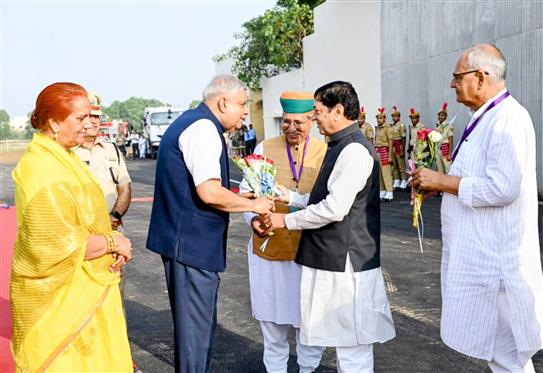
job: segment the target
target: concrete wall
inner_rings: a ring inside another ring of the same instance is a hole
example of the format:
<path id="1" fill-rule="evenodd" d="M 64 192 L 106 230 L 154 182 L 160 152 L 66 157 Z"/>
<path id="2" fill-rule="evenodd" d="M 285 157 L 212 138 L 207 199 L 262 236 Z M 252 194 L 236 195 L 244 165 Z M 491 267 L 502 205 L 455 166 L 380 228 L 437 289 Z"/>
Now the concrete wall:
<path id="1" fill-rule="evenodd" d="M 374 2 L 329 1 L 316 8 L 314 12 L 314 33 L 304 38 L 304 80 L 306 87 L 314 90 L 324 84 L 334 80 L 344 80 L 352 82 L 359 94 L 361 101 L 369 101 L 368 105 L 378 106 L 380 102 L 380 93 L 375 94 L 374 91 L 378 91 L 381 84 L 380 71 L 380 56 L 379 52 L 380 44 L 380 3 Z"/>
<path id="2" fill-rule="evenodd" d="M 313 91 L 324 84 L 336 80 L 342 80 L 351 82 L 355 88 L 359 97 L 360 104 L 365 107 L 369 121 L 373 123 L 371 113 L 376 112 L 381 103 L 381 79 L 380 68 L 381 64 L 380 45 L 381 41 L 380 12 L 380 2 L 358 2 L 337 0 L 326 2 L 314 9 L 314 33 L 304 39 L 304 86 L 309 91 Z"/>
<path id="3" fill-rule="evenodd" d="M 537 139 L 538 196 L 543 199 L 543 22 L 543 1 L 509 2 L 498 1 L 464 2 L 398 2 L 384 0 L 381 5 L 381 70 L 383 103 L 389 112 L 394 103 L 403 111 L 403 121 L 407 120 L 407 110 L 412 106 L 420 110 L 422 123 L 434 125 L 437 121 L 436 114 L 444 100 L 449 103 L 449 119 L 457 115 L 455 123 L 455 139 L 459 138 L 469 119 L 466 108 L 456 103 L 454 91 L 448 87 L 456 61 L 462 50 L 478 43 L 493 43 L 501 49 L 508 61 L 507 85 L 511 92 L 529 111 L 533 121 Z"/>
<path id="4" fill-rule="evenodd" d="M 380 4 L 376 2 L 357 2 L 337 0 L 327 2 L 314 9 L 314 33 L 304 38 L 304 64 L 302 69 L 284 74 L 262 81 L 265 130 L 266 137 L 279 135 L 278 120 L 272 117 L 281 115 L 281 109 L 278 98 L 282 91 L 296 89 L 313 92 L 322 85 L 335 80 L 342 80 L 351 82 L 357 91 L 361 104 L 371 112 L 377 109 L 381 101 L 381 94 L 380 55 L 379 51 L 380 39 Z M 319 136 L 316 127 L 312 129 L 312 135 Z"/>
<path id="5" fill-rule="evenodd" d="M 300 68 L 271 78 L 261 80 L 263 108 L 264 134 L 264 138 L 270 138 L 275 137 L 281 134 L 280 121 L 282 114 L 282 108 L 279 100 L 280 96 L 283 91 L 298 91 L 304 89 L 303 80 L 303 72 Z M 262 140 L 262 137 L 257 140 Z"/>

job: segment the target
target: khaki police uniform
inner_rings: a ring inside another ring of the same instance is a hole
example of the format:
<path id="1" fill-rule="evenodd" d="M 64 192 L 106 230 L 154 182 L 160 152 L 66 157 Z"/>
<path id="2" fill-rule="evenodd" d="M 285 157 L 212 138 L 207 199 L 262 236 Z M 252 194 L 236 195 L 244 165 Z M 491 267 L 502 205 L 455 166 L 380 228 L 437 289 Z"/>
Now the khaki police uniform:
<path id="1" fill-rule="evenodd" d="M 390 125 L 385 123 L 381 126 L 378 126 L 376 130 L 375 141 L 375 147 L 377 152 L 380 157 L 380 188 L 381 192 L 385 191 L 388 193 L 392 193 L 393 191 L 392 170 L 389 161 L 391 161 L 390 156 L 390 152 L 389 143 L 392 139 L 393 134 Z"/>
<path id="2" fill-rule="evenodd" d="M 439 150 L 436 155 L 436 162 L 438 171 L 442 173 L 447 174 L 451 165 L 451 161 L 447 160 L 452 157 L 452 149 L 449 143 L 449 138 L 454 137 L 454 130 L 452 126 L 446 120 L 437 126 L 437 131 L 441 133 L 443 137 L 439 145 Z"/>
<path id="3" fill-rule="evenodd" d="M 114 144 L 97 138 L 92 148 L 88 149 L 81 145 L 71 148 L 80 158 L 84 163 L 88 165 L 92 173 L 96 178 L 105 196 L 108 206 L 109 211 L 111 211 L 117 200 L 118 195 L 117 190 L 117 186 L 126 184 L 131 182 L 123 156 Z"/>
<path id="4" fill-rule="evenodd" d="M 393 164 L 392 168 L 393 178 L 395 182 L 403 181 L 407 180 L 405 168 L 405 150 L 406 128 L 404 124 L 400 122 L 391 124 L 393 147 Z"/>
<path id="5" fill-rule="evenodd" d="M 373 126 L 367 122 L 363 122 L 365 123 L 360 127 L 360 129 L 363 135 L 367 138 L 369 142 L 373 144 L 374 142 L 374 131 L 375 133 Z"/>

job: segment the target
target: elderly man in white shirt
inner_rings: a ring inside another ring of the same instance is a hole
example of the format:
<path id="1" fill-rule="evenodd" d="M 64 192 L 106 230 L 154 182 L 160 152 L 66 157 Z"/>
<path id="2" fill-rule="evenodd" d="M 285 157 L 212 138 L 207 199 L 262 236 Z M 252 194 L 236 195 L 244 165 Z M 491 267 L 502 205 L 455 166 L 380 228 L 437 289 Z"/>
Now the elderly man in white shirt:
<path id="1" fill-rule="evenodd" d="M 456 90 L 457 100 L 471 109 L 473 115 L 453 155 L 453 163 L 447 175 L 426 169 L 416 170 L 413 175 L 413 187 L 428 193 L 443 192 L 441 212 L 443 243 L 442 270 L 442 308 L 441 335 L 444 342 L 454 349 L 467 355 L 486 360 L 492 372 L 535 372 L 531 358 L 543 345 L 543 287 L 538 230 L 534 128 L 529 114 L 509 93 L 505 85 L 506 61 L 500 50 L 492 45 L 478 45 L 463 53 L 458 60 L 450 87 Z"/>

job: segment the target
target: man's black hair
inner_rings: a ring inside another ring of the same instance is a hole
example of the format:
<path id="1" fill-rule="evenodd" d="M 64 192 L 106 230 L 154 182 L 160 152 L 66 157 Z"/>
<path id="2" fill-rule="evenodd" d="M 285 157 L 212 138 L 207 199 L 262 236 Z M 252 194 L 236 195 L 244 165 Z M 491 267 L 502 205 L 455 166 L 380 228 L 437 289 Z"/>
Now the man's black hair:
<path id="1" fill-rule="evenodd" d="M 359 109 L 359 102 L 357 94 L 351 83 L 342 81 L 335 81 L 322 86 L 316 90 L 314 96 L 315 100 L 320 101 L 325 106 L 330 109 L 336 105 L 341 103 L 344 108 L 344 115 L 346 118 L 354 121 L 358 119 Z"/>

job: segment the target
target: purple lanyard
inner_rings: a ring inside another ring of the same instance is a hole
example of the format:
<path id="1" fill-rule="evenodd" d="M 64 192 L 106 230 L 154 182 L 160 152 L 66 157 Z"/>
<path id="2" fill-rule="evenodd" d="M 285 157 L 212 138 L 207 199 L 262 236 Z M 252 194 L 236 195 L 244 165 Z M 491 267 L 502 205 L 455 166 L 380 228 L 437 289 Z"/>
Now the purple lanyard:
<path id="1" fill-rule="evenodd" d="M 494 101 L 490 103 L 480 116 L 470 125 L 466 127 L 464 131 L 460 141 L 454 152 L 452 157 L 452 161 L 454 161 L 462 145 L 469 135 L 471 134 L 482 118 L 486 113 L 499 104 L 505 99 L 510 96 L 510 92 L 506 91 Z"/>
<path id="2" fill-rule="evenodd" d="M 286 148 L 288 156 L 290 166 L 292 174 L 293 174 L 293 179 L 296 183 L 296 188 L 298 188 L 298 184 L 301 177 L 303 171 L 304 161 L 307 152 L 309 140 L 309 136 L 307 136 L 305 141 L 304 150 L 301 163 L 299 170 L 297 174 L 292 154 L 290 149 L 290 145 L 286 141 Z"/>

